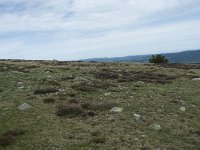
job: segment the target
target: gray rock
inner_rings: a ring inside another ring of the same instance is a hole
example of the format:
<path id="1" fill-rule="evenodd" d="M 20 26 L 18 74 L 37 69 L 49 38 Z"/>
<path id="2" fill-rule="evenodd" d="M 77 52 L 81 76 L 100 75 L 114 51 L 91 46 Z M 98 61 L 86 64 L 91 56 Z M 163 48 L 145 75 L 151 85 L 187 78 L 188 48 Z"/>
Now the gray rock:
<path id="1" fill-rule="evenodd" d="M 19 106 L 18 107 L 19 110 L 24 111 L 22 110 L 26 110 L 30 108 L 31 108 L 31 104 L 30 106 L 28 103 L 24 103 Z"/>
<path id="2" fill-rule="evenodd" d="M 182 100 L 180 100 L 181 105 L 186 105 L 186 102 Z"/>
<path id="3" fill-rule="evenodd" d="M 154 123 L 150 125 L 149 124 L 149 129 L 154 130 L 158 130 L 156 131 L 161 130 L 161 126 L 159 124 L 155 123 Z"/>
<path id="4" fill-rule="evenodd" d="M 110 109 L 110 112 L 115 113 L 122 112 L 123 110 L 123 108 L 116 107 L 112 107 L 114 108 Z"/>
<path id="5" fill-rule="evenodd" d="M 112 94 L 110 93 L 105 93 L 104 96 L 110 96 Z"/>
<path id="6" fill-rule="evenodd" d="M 192 81 L 200 81 L 200 78 L 193 78 Z"/>
<path id="7" fill-rule="evenodd" d="M 185 112 L 186 110 L 185 106 L 183 106 L 179 108 L 180 111 Z"/>
<path id="8" fill-rule="evenodd" d="M 134 114 L 134 120 L 138 123 L 142 123 L 144 121 L 144 117 L 138 114 Z"/>
<path id="9" fill-rule="evenodd" d="M 136 82 L 139 84 L 144 84 L 146 82 L 140 81 Z"/>

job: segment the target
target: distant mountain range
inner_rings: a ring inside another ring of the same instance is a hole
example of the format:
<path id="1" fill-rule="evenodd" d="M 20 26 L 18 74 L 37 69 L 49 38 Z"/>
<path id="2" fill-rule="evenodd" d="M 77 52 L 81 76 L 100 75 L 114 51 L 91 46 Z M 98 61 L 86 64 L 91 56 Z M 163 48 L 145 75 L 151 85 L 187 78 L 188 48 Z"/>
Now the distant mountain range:
<path id="1" fill-rule="evenodd" d="M 161 55 L 163 55 L 168 59 L 170 63 L 181 63 L 185 64 L 200 63 L 200 50 L 188 50 L 186 51 L 174 53 L 165 53 Z M 104 62 L 132 62 L 147 63 L 152 55 L 139 55 L 137 56 L 129 56 L 121 57 L 103 58 L 98 58 L 84 59 L 80 61 L 87 61 Z"/>

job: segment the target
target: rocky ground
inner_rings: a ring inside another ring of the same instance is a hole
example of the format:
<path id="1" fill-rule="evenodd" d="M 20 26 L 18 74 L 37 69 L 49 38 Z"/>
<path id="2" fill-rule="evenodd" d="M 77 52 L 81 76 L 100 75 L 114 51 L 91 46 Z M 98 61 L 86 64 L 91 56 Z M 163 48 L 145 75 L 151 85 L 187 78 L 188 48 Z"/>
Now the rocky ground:
<path id="1" fill-rule="evenodd" d="M 159 150 L 172 149 L 189 149 L 196 150 L 200 149 L 200 65 L 164 65 L 124 63 L 67 62 L 49 61 L 9 61 L 5 60 L 0 62 L 0 149 L 32 150 L 39 149 L 59 149 L 63 150 L 68 149 L 76 150 L 83 149 L 132 149 L 144 150 L 149 149 Z"/>

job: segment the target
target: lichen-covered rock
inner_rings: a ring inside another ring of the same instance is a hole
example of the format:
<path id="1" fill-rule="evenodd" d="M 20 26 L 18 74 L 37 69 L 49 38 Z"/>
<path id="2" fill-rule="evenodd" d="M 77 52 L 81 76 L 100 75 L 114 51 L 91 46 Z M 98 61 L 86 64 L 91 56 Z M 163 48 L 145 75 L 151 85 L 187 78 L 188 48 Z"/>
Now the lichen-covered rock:
<path id="1" fill-rule="evenodd" d="M 24 103 L 19 106 L 18 107 L 19 110 L 24 111 L 22 110 L 26 110 L 30 108 L 31 108 L 31 104 L 30 106 L 28 103 Z"/>
<path id="2" fill-rule="evenodd" d="M 193 78 L 192 81 L 200 81 L 200 78 Z"/>
<path id="3" fill-rule="evenodd" d="M 122 112 L 123 110 L 123 108 L 116 107 L 112 107 L 114 108 L 110 109 L 110 112 L 115 113 Z"/>
<path id="4" fill-rule="evenodd" d="M 149 124 L 149 129 L 154 130 L 158 130 L 156 131 L 161 130 L 161 126 L 159 124 L 155 123 L 154 123 L 150 125 Z"/>

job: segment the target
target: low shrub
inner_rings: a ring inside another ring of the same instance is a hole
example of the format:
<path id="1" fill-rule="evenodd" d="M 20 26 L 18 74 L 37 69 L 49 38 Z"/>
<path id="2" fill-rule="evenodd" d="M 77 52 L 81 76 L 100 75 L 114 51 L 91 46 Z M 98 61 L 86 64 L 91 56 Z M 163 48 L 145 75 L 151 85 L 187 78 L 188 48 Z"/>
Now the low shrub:
<path id="1" fill-rule="evenodd" d="M 61 105 L 58 107 L 57 114 L 58 116 L 62 116 L 73 117 L 77 117 L 84 113 L 83 109 L 81 107 L 77 106 L 71 106 L 65 105 Z"/>
<path id="2" fill-rule="evenodd" d="M 164 58 L 166 57 L 162 55 L 157 54 L 159 55 L 152 55 L 150 59 L 149 60 L 150 63 L 163 64 L 165 64 L 169 62 L 168 59 Z"/>
<path id="3" fill-rule="evenodd" d="M 59 89 L 55 88 L 43 88 L 41 89 L 36 89 L 34 92 L 34 94 L 43 94 L 54 93 L 59 92 Z"/>
<path id="4" fill-rule="evenodd" d="M 25 130 L 20 129 L 16 129 L 14 130 L 8 131 L 1 135 L 0 138 L 0 145 L 1 147 L 5 147 L 11 145 L 15 141 L 17 137 L 25 134 Z"/>

